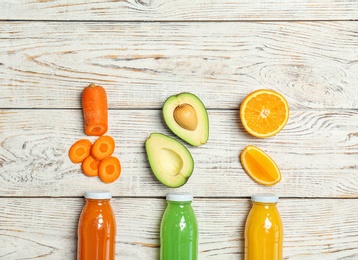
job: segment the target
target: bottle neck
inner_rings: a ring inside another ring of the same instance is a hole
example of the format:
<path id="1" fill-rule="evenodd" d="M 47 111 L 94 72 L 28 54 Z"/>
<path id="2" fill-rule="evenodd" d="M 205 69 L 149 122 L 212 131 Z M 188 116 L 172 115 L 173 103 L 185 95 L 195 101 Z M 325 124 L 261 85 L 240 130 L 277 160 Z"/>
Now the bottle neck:
<path id="1" fill-rule="evenodd" d="M 89 204 L 95 204 L 99 206 L 102 206 L 107 205 L 111 202 L 110 201 L 109 199 L 87 199 L 86 197 L 86 203 Z"/>
<path id="2" fill-rule="evenodd" d="M 167 201 L 168 205 L 178 205 L 187 206 L 191 206 L 192 201 Z"/>
<path id="3" fill-rule="evenodd" d="M 271 208 L 276 208 L 277 203 L 269 203 L 263 202 L 265 203 L 261 202 L 252 202 L 253 206 L 255 207 L 259 207 L 268 208 L 266 209 Z"/>

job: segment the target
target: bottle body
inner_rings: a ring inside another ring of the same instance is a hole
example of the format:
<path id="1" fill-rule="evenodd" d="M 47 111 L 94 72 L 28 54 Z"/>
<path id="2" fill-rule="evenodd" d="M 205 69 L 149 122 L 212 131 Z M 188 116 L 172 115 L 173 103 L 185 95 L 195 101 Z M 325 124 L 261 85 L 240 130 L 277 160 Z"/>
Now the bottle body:
<path id="1" fill-rule="evenodd" d="M 281 218 L 276 206 L 278 198 L 271 201 L 262 201 L 252 200 L 252 207 L 247 218 L 245 228 L 245 260 L 280 260 L 284 257 L 282 256 L 283 246 L 283 230 Z"/>
<path id="2" fill-rule="evenodd" d="M 160 260 L 194 260 L 198 259 L 198 226 L 196 217 L 190 201 L 175 201 L 169 200 L 167 195 L 167 206 L 162 218 L 161 224 L 160 235 L 161 248 L 160 249 Z"/>
<path id="3" fill-rule="evenodd" d="M 82 210 L 78 226 L 78 249 L 77 260 L 111 260 L 115 259 L 115 248 L 116 226 L 115 217 L 108 196 L 103 197 L 101 194 L 100 198 L 86 197 L 86 203 Z"/>

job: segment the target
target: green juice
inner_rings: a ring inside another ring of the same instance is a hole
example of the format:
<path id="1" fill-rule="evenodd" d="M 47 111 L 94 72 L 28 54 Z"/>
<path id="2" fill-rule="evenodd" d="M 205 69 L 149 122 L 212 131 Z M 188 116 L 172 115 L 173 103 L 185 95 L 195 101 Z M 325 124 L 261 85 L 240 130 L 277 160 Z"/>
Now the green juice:
<path id="1" fill-rule="evenodd" d="M 187 193 L 169 193 L 167 196 L 167 207 L 163 215 L 161 224 L 160 237 L 161 246 L 160 255 L 161 260 L 198 260 L 198 226 L 195 214 L 191 204 L 193 198 L 191 194 Z"/>

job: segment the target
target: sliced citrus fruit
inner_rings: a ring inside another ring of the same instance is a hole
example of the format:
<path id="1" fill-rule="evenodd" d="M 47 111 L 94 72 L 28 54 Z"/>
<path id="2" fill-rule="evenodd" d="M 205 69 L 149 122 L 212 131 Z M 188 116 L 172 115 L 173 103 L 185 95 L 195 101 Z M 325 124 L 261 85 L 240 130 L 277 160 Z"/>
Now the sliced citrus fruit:
<path id="1" fill-rule="evenodd" d="M 260 184 L 271 186 L 277 183 L 281 180 L 281 174 L 279 169 L 277 165 L 273 159 L 262 150 L 252 145 L 247 145 L 240 155 L 240 160 L 243 167 L 246 173 L 255 181 Z"/>
<path id="2" fill-rule="evenodd" d="M 287 123 L 289 116 L 289 108 L 287 100 L 279 93 L 272 90 L 262 89 L 253 92 L 246 96 L 240 106 L 240 118 L 243 125 L 247 132 L 251 134 L 256 137 L 263 138 L 269 137 L 274 135 L 281 131 Z"/>

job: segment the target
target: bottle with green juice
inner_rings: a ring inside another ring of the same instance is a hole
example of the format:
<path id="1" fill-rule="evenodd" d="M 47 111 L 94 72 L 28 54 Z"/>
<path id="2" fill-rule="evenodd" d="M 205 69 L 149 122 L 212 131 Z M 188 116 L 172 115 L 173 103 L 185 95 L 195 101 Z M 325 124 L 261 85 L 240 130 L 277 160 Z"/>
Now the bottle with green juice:
<path id="1" fill-rule="evenodd" d="M 160 251 L 160 260 L 198 260 L 198 226 L 196 217 L 193 209 L 191 205 L 193 197 L 190 193 L 170 193 L 166 195 L 167 206 L 162 218 L 160 233 L 160 240 L 161 244 Z"/>

